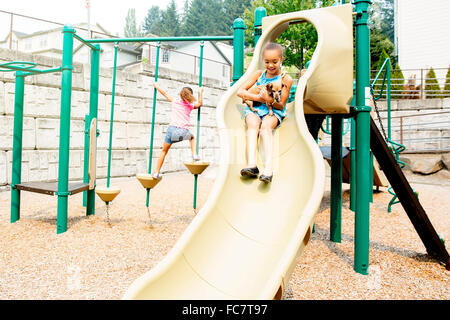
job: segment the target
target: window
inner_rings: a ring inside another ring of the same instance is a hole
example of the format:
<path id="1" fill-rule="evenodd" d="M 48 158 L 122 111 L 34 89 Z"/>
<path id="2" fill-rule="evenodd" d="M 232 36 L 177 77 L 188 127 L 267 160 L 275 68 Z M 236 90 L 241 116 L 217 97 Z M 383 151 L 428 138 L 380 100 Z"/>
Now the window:
<path id="1" fill-rule="evenodd" d="M 167 49 L 162 49 L 162 63 L 169 63 L 169 50 Z"/>
<path id="2" fill-rule="evenodd" d="M 31 50 L 32 44 L 32 43 L 31 39 L 26 39 L 25 42 L 25 50 Z"/>
<path id="3" fill-rule="evenodd" d="M 222 73 L 223 77 L 228 78 L 229 76 L 229 66 L 227 65 L 223 65 L 222 71 L 223 71 Z"/>
<path id="4" fill-rule="evenodd" d="M 41 47 L 46 47 L 47 45 L 47 36 L 45 35 L 46 36 L 42 36 L 40 39 L 40 47 L 43 48 Z"/>

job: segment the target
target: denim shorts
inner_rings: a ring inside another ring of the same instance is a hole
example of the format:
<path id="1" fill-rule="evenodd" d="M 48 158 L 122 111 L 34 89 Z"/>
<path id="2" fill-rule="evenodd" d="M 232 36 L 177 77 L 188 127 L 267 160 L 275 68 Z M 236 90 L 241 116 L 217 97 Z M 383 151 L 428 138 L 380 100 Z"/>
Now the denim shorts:
<path id="1" fill-rule="evenodd" d="M 254 112 L 247 106 L 244 110 L 244 120 L 248 114 L 253 113 L 257 115 L 260 119 L 262 123 L 262 121 L 264 117 L 269 115 L 268 112 L 262 115 L 258 112 Z M 273 115 L 278 119 L 278 123 L 276 127 L 274 128 L 277 129 L 280 125 L 284 118 L 283 118 L 275 112 L 274 113 Z"/>
<path id="2" fill-rule="evenodd" d="M 192 135 L 188 129 L 173 126 L 169 126 L 167 130 L 164 142 L 170 144 L 178 142 L 185 140 L 190 140 L 192 137 Z"/>

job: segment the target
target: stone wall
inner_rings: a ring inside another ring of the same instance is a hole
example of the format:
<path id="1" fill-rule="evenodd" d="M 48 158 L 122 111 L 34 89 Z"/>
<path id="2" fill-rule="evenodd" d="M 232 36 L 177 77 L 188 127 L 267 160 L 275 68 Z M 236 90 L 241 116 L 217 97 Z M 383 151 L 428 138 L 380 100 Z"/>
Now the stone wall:
<path id="1" fill-rule="evenodd" d="M 450 97 L 445 99 L 403 100 L 392 100 L 391 104 L 392 126 L 392 139 L 398 142 L 402 142 L 407 148 L 406 152 L 418 152 L 426 150 L 450 150 Z M 383 125 L 387 133 L 387 122 L 386 101 L 379 101 L 377 104 L 380 111 L 380 115 L 383 120 Z M 330 136 L 324 134 L 321 144 L 330 146 L 331 142 Z M 344 144 L 348 146 L 350 137 L 348 133 L 344 138 Z M 403 131 L 400 130 L 400 121 L 402 121 Z M 378 120 L 375 121 L 380 129 Z M 374 115 L 376 119 L 376 113 Z"/>
<path id="2" fill-rule="evenodd" d="M 137 173 L 147 171 L 149 152 L 153 95 L 153 87 L 154 67 L 146 65 L 138 65 L 117 72 L 116 93 L 114 115 L 114 129 L 111 173 L 113 177 L 133 176 Z M 57 180 L 61 86 L 61 74 L 57 73 L 26 77 L 25 89 L 22 178 L 22 182 Z M 89 109 L 90 66 L 75 63 L 73 73 L 73 83 L 71 117 L 70 164 L 69 180 L 81 180 L 83 175 L 83 160 L 85 117 Z M 0 186 L 10 184 L 11 180 L 15 79 L 12 72 L 0 72 Z M 203 81 L 204 91 L 204 102 L 201 113 L 200 157 L 208 161 L 217 162 L 219 158 L 218 133 L 216 129 L 216 106 L 228 84 L 204 77 Z M 112 69 L 101 69 L 98 117 L 98 127 L 100 134 L 98 141 L 97 164 L 97 178 L 106 177 L 111 103 Z M 198 91 L 198 80 L 191 75 L 160 68 L 158 81 L 172 96 L 176 96 L 183 85 L 192 87 L 196 95 Z M 159 155 L 169 120 L 170 104 L 158 93 L 156 114 L 153 157 L 153 164 Z M 185 141 L 173 145 L 169 152 L 163 167 L 163 172 L 186 170 L 182 162 L 190 157 L 189 143 Z M 37 63 L 42 69 L 61 66 L 61 61 L 56 59 L 20 53 L 0 48 L 0 61 L 31 61 Z M 197 110 L 191 116 L 191 130 L 196 133 Z"/>

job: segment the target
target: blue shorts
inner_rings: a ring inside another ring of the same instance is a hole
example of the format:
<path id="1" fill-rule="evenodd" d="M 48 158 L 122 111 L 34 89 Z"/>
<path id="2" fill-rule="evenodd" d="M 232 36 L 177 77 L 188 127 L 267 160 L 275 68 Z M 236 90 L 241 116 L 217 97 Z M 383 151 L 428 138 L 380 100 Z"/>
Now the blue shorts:
<path id="1" fill-rule="evenodd" d="M 169 126 L 167 130 L 166 135 L 164 139 L 164 143 L 171 144 L 185 140 L 190 140 L 192 139 L 192 135 L 188 129 L 173 126 Z"/>
<path id="2" fill-rule="evenodd" d="M 269 115 L 268 110 L 265 114 L 257 111 L 259 111 L 258 108 L 256 112 L 251 111 L 251 109 L 247 106 L 244 110 L 244 119 L 246 118 L 248 114 L 253 113 L 257 115 L 260 119 L 262 121 L 264 117 L 268 116 Z M 283 118 L 278 114 L 275 111 L 273 115 L 278 119 L 278 123 L 276 127 L 274 128 L 277 129 L 280 125 L 284 118 Z"/>

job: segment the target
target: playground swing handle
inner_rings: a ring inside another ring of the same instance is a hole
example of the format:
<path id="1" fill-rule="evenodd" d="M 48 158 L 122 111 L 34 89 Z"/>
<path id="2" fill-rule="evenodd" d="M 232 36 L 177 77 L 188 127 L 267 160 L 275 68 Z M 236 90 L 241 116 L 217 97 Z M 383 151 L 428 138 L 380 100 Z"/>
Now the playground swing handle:
<path id="1" fill-rule="evenodd" d="M 151 174 L 152 164 L 153 149 L 154 133 L 155 122 L 156 112 L 156 107 L 157 91 L 155 87 L 154 89 L 153 98 L 152 117 L 152 121 L 151 132 L 150 141 L 149 160 L 148 173 Z M 161 42 L 158 42 L 157 45 L 156 59 L 155 72 L 155 78 L 154 76 L 155 84 L 158 80 L 159 60 Z M 150 189 L 147 189 L 146 205 L 147 209 L 149 207 L 149 203 Z"/>
<path id="2" fill-rule="evenodd" d="M 112 148 L 113 126 L 114 113 L 115 97 L 116 77 L 117 65 L 118 43 L 115 43 L 114 48 L 114 57 L 113 76 L 112 89 L 111 106 L 110 127 L 109 141 L 108 158 L 107 182 L 107 188 L 111 187 L 110 186 L 110 174 L 111 170 Z"/>
<path id="3" fill-rule="evenodd" d="M 200 46 L 199 77 L 199 90 L 201 90 L 202 86 L 203 61 L 203 57 L 204 43 L 203 41 L 200 42 Z M 196 151 L 197 156 L 199 152 L 200 128 L 201 108 L 202 107 L 198 108 L 197 121 L 197 132 Z M 193 202 L 193 206 L 194 212 L 197 208 L 197 196 L 198 178 L 198 174 L 194 174 L 194 191 Z"/>

